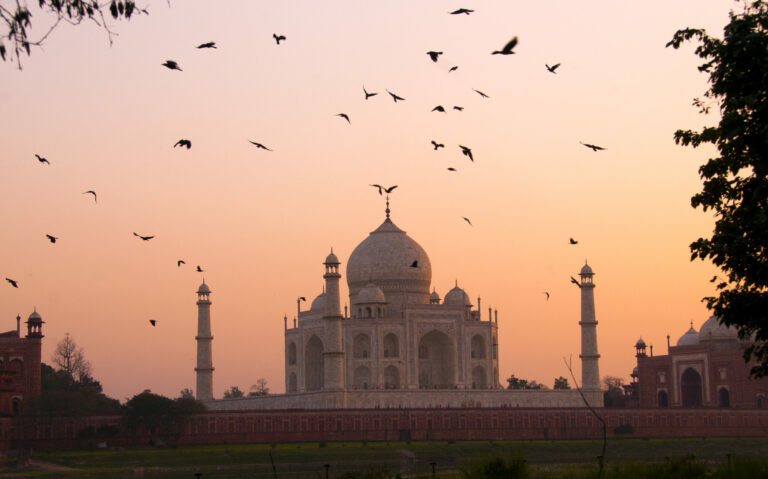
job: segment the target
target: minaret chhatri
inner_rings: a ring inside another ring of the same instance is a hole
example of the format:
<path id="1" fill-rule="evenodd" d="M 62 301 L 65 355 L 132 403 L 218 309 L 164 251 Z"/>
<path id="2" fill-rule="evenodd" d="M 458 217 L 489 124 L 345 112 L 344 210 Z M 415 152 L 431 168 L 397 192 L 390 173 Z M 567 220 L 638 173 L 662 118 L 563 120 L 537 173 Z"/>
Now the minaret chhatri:
<path id="1" fill-rule="evenodd" d="M 323 389 L 340 389 L 344 387 L 342 336 L 342 317 L 340 309 L 340 302 L 339 281 L 341 276 L 338 271 L 339 263 L 338 259 L 331 248 L 331 252 L 324 262 L 326 271 L 324 277 L 326 285 L 325 290 L 325 311 L 323 317 L 325 342 L 324 340 L 325 349 L 323 353 L 324 367 Z"/>
<path id="2" fill-rule="evenodd" d="M 582 389 L 585 391 L 600 391 L 600 382 L 598 361 L 600 356 L 598 352 L 596 330 L 597 323 L 595 315 L 593 271 L 586 261 L 579 274 L 581 278 L 580 288 L 581 292 L 581 320 L 579 324 L 581 327 L 581 352 L 580 356 L 582 363 Z"/>
<path id="3" fill-rule="evenodd" d="M 197 304 L 198 308 L 198 332 L 196 337 L 197 345 L 196 388 L 196 399 L 201 401 L 213 399 L 213 390 L 212 377 L 214 369 L 212 365 L 212 342 L 213 338 L 211 332 L 210 307 L 211 303 L 209 296 L 211 292 L 204 279 L 197 292 L 198 298 Z"/>

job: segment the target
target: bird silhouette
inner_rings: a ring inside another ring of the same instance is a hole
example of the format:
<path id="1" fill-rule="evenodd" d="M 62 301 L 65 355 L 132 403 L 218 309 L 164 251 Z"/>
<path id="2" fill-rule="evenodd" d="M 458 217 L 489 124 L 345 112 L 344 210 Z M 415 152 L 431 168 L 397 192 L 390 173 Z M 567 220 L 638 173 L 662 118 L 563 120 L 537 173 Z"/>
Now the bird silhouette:
<path id="1" fill-rule="evenodd" d="M 6 277 L 5 280 L 9 283 L 15 288 L 18 288 L 18 284 L 17 281 L 14 280 Z"/>
<path id="2" fill-rule="evenodd" d="M 397 189 L 397 185 L 392 186 L 387 188 L 377 184 L 368 185 L 376 188 L 378 188 L 379 194 L 381 195 L 384 193 L 382 192 L 391 193 L 396 187 Z"/>
<path id="3" fill-rule="evenodd" d="M 52 243 L 55 243 L 57 239 L 60 239 L 57 237 L 55 237 L 49 234 L 45 234 L 46 238 Z"/>
<path id="4" fill-rule="evenodd" d="M 570 278 L 570 282 L 576 285 L 581 289 L 582 287 L 578 280 L 571 276 Z"/>
<path id="5" fill-rule="evenodd" d="M 569 238 L 569 244 L 574 245 L 578 244 L 578 241 L 574 240 L 571 236 L 571 238 Z"/>
<path id="6" fill-rule="evenodd" d="M 417 268 L 418 268 L 418 260 L 414 260 L 411 264 L 410 267 Z"/>
<path id="7" fill-rule="evenodd" d="M 200 267 L 202 266 L 197 265 L 196 268 L 196 272 L 204 272 L 204 270 Z"/>
<path id="8" fill-rule="evenodd" d="M 378 92 L 368 92 L 363 85 L 364 96 L 365 94 L 365 100 L 368 100 L 369 98 L 374 96 L 378 94 Z"/>
<path id="9" fill-rule="evenodd" d="M 179 267 L 183 264 L 185 264 L 187 263 L 183 260 L 177 260 L 177 267 Z"/>
<path id="10" fill-rule="evenodd" d="M 426 54 L 429 55 L 429 56 L 433 62 L 437 62 L 438 60 L 439 55 L 443 54 L 443 52 L 431 51 L 426 52 Z"/>
<path id="11" fill-rule="evenodd" d="M 448 73 L 449 71 L 449 73 L 457 70 L 458 68 L 458 66 L 453 66 L 449 69 Z"/>
<path id="12" fill-rule="evenodd" d="M 471 226 L 473 226 L 470 220 L 466 217 L 461 217 Z"/>
<path id="13" fill-rule="evenodd" d="M 438 105 L 431 110 L 432 112 L 436 111 L 445 113 L 445 110 L 443 106 L 442 105 Z"/>
<path id="14" fill-rule="evenodd" d="M 277 34 L 273 33 L 273 37 L 278 45 L 280 44 L 280 41 L 285 40 L 286 40 L 286 37 L 284 35 L 280 35 L 278 36 Z"/>
<path id="15" fill-rule="evenodd" d="M 45 158 L 37 154 L 34 155 L 40 163 L 46 164 L 50 164 L 50 162 Z"/>
<path id="16" fill-rule="evenodd" d="M 549 293 L 545 291 L 545 292 L 542 293 L 546 295 L 546 298 L 547 302 L 550 298 L 550 294 Z"/>
<path id="17" fill-rule="evenodd" d="M 215 42 L 211 41 L 211 42 L 202 43 L 195 48 L 200 49 L 208 49 L 212 48 L 215 49 L 217 48 Z"/>
<path id="18" fill-rule="evenodd" d="M 556 71 L 557 69 L 560 65 L 560 63 L 557 63 L 557 64 L 550 66 L 547 64 L 545 64 L 546 69 L 551 73 L 556 74 Z"/>
<path id="19" fill-rule="evenodd" d="M 458 106 L 453 106 L 453 109 L 459 111 L 463 111 L 464 107 Z"/>
<path id="20" fill-rule="evenodd" d="M 141 240 L 146 241 L 150 240 L 155 237 L 153 236 L 142 236 L 138 234 L 135 232 L 133 232 L 133 235 L 140 238 Z"/>
<path id="21" fill-rule="evenodd" d="M 447 170 L 450 171 L 454 172 L 458 171 L 456 169 L 452 167 L 448 167 Z"/>
<path id="22" fill-rule="evenodd" d="M 481 97 L 486 98 L 491 98 L 488 95 L 481 91 L 476 89 L 473 89 L 473 91 L 474 91 L 480 95 Z"/>
<path id="23" fill-rule="evenodd" d="M 156 326 L 156 320 L 152 319 L 149 320 L 149 321 L 152 327 Z"/>
<path id="24" fill-rule="evenodd" d="M 348 115 L 344 113 L 340 113 L 335 116 L 338 116 L 344 119 L 349 123 L 351 124 L 351 122 Z"/>
<path id="25" fill-rule="evenodd" d="M 386 90 L 391 96 L 392 97 L 394 102 L 396 103 L 398 100 L 403 101 L 405 101 L 405 99 L 387 90 Z"/>
<path id="26" fill-rule="evenodd" d="M 93 195 L 94 199 L 94 200 L 97 204 L 97 195 L 94 190 L 89 190 L 82 193 L 83 194 L 89 194 Z"/>
<path id="27" fill-rule="evenodd" d="M 474 161 L 471 149 L 465 146 L 459 145 L 460 149 L 461 147 L 462 153 L 463 155 L 469 157 L 469 158 L 472 162 Z"/>
<path id="28" fill-rule="evenodd" d="M 177 147 L 185 147 L 188 149 L 192 148 L 191 147 L 191 141 L 187 139 L 181 139 L 174 144 L 174 148 Z"/>
<path id="29" fill-rule="evenodd" d="M 267 151 L 273 151 L 261 143 L 260 143 L 249 140 L 249 142 L 257 147 L 257 148 L 266 150 Z"/>
<path id="30" fill-rule="evenodd" d="M 586 143 L 580 141 L 580 143 L 586 147 L 591 149 L 596 152 L 596 151 L 605 150 L 605 148 L 603 147 L 592 144 Z"/>
<path id="31" fill-rule="evenodd" d="M 493 51 L 492 54 L 496 54 L 507 55 L 516 54 L 511 50 L 517 45 L 519 37 L 515 36 L 500 50 Z"/>
<path id="32" fill-rule="evenodd" d="M 464 14 L 468 15 L 473 12 L 475 11 L 473 10 L 464 8 L 460 8 L 456 10 L 448 13 L 455 15 Z"/>
<path id="33" fill-rule="evenodd" d="M 440 143 L 435 142 L 437 141 L 432 140 L 431 142 L 434 148 L 434 150 L 438 150 L 438 148 L 444 148 L 444 144 Z"/>
<path id="34" fill-rule="evenodd" d="M 179 66 L 176 61 L 170 60 L 166 60 L 162 65 L 168 68 L 168 69 L 182 71 L 182 70 Z"/>

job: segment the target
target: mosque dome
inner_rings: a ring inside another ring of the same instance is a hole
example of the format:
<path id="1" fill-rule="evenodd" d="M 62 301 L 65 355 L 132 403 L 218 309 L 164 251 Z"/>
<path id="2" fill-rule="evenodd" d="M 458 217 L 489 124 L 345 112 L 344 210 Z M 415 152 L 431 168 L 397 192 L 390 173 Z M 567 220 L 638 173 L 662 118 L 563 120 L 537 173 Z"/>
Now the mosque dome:
<path id="1" fill-rule="evenodd" d="M 720 323 L 719 318 L 713 314 L 704 323 L 701 327 L 699 334 L 700 341 L 717 340 L 738 339 L 738 333 L 736 329 Z"/>
<path id="2" fill-rule="evenodd" d="M 326 303 L 326 294 L 327 293 L 323 292 L 316 297 L 313 301 L 311 305 L 310 310 L 316 312 L 323 311 Z"/>
<path id="3" fill-rule="evenodd" d="M 637 348 L 641 348 L 646 347 L 646 344 L 644 340 L 643 340 L 641 336 L 636 343 L 635 347 Z"/>
<path id="4" fill-rule="evenodd" d="M 204 281 L 199 287 L 197 293 L 209 293 L 211 292 L 208 286 Z"/>
<path id="5" fill-rule="evenodd" d="M 36 311 L 33 311 L 28 318 L 28 320 L 42 320 L 41 316 Z"/>
<path id="6" fill-rule="evenodd" d="M 444 300 L 444 304 L 449 305 L 454 305 L 467 306 L 471 305 L 469 297 L 465 291 L 457 285 L 447 293 Z"/>
<path id="7" fill-rule="evenodd" d="M 590 275 L 594 274 L 593 271 L 589 265 L 585 263 L 585 264 L 580 271 L 580 275 Z"/>
<path id="8" fill-rule="evenodd" d="M 430 294 L 430 302 L 438 302 L 439 304 L 440 298 L 440 297 L 438 293 L 436 293 L 436 290 L 432 290 L 434 291 Z"/>
<path id="9" fill-rule="evenodd" d="M 691 326 L 689 330 L 678 339 L 676 346 L 684 346 L 695 345 L 699 344 L 699 335 L 693 327 Z"/>
<path id="10" fill-rule="evenodd" d="M 426 299 L 431 281 L 431 266 L 429 258 L 421 246 L 387 218 L 384 222 L 354 249 L 349 258 L 346 269 L 347 281 L 351 297 L 355 295 L 369 283 L 377 284 L 385 293 L 394 292 L 423 294 Z"/>
<path id="11" fill-rule="evenodd" d="M 324 264 L 340 264 L 340 263 L 337 256 L 333 253 L 332 249 L 330 253 L 325 259 Z"/>
<path id="12" fill-rule="evenodd" d="M 386 303 L 386 298 L 382 290 L 371 282 L 368 285 L 360 290 L 355 299 L 355 304 L 376 303 Z"/>

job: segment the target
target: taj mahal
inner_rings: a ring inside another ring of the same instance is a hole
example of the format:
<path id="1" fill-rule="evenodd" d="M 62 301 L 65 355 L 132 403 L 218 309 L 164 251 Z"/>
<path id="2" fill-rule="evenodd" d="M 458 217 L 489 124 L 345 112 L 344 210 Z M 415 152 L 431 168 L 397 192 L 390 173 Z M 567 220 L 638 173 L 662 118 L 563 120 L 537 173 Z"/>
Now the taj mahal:
<path id="1" fill-rule="evenodd" d="M 386 217 L 352 252 L 347 261 L 345 274 L 349 292 L 349 302 L 342 312 L 339 283 L 342 278 L 340 260 L 332 250 L 324 261 L 324 291 L 310 302 L 309 310 L 301 311 L 302 297 L 297 301 L 299 309 L 291 324 L 284 316 L 285 366 L 285 394 L 214 400 L 210 299 L 211 289 L 204 282 L 198 290 L 198 345 L 196 397 L 211 410 L 427 407 L 585 407 L 584 400 L 599 408 L 604 402 L 600 389 L 592 269 L 587 264 L 580 271 L 582 367 L 582 398 L 576 390 L 506 390 L 499 382 L 498 312 L 489 308 L 484 319 L 479 297 L 475 306 L 458 283 L 442 298 L 432 286 L 431 263 L 426 251 L 392 221 L 387 200 Z"/>

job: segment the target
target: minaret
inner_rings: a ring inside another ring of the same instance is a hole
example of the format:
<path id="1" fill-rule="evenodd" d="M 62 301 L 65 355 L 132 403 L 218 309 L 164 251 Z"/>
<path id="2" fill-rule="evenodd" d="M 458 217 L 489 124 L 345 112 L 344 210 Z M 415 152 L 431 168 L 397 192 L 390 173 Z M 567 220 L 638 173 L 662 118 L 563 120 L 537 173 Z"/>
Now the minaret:
<path id="1" fill-rule="evenodd" d="M 596 330 L 597 323 L 595 316 L 593 272 L 590 266 L 585 263 L 580 272 L 581 281 L 580 285 L 581 293 L 581 320 L 579 324 L 581 327 L 581 352 L 580 356 L 582 363 L 582 389 L 585 391 L 600 391 L 600 382 L 598 362 L 600 355 L 598 354 Z"/>
<path id="2" fill-rule="evenodd" d="M 44 336 L 42 333 L 42 326 L 44 322 L 39 314 L 35 309 L 32 314 L 28 317 L 27 323 L 28 331 L 25 339 L 30 343 L 29 353 L 25 361 L 25 367 L 29 367 L 30 374 L 27 375 L 25 388 L 30 398 L 39 395 L 41 391 L 41 341 Z"/>
<path id="3" fill-rule="evenodd" d="M 324 361 L 323 389 L 340 389 L 344 388 L 343 354 L 342 343 L 342 317 L 340 307 L 339 280 L 341 276 L 338 271 L 339 263 L 338 259 L 331 248 L 331 252 L 325 260 L 325 309 L 323 317 L 325 338 L 323 355 Z"/>
<path id="4" fill-rule="evenodd" d="M 197 304 L 198 308 L 198 332 L 196 337 L 197 345 L 196 388 L 196 399 L 201 401 L 213 399 L 213 390 L 212 377 L 214 369 L 212 365 L 212 342 L 213 338 L 211 332 L 210 309 L 211 302 L 209 296 L 211 292 L 204 279 L 197 292 L 198 298 Z"/>

